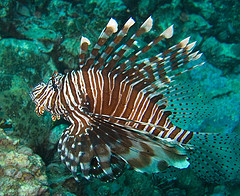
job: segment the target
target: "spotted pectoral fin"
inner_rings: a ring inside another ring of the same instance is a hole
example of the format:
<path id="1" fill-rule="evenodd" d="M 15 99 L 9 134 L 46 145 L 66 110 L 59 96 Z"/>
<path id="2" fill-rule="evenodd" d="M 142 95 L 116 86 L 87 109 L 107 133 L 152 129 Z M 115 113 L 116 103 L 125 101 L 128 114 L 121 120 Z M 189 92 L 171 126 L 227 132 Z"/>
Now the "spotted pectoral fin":
<path id="1" fill-rule="evenodd" d="M 190 143 L 190 144 L 194 146 L 194 150 L 188 153 L 189 159 L 190 164 L 191 162 L 191 167 L 195 173 L 206 181 L 212 183 L 218 183 L 222 184 L 228 182 L 240 182 L 240 170 L 239 166 L 240 156 L 240 150 L 239 146 L 240 142 L 240 136 L 235 133 L 197 133 L 193 138 Z"/>

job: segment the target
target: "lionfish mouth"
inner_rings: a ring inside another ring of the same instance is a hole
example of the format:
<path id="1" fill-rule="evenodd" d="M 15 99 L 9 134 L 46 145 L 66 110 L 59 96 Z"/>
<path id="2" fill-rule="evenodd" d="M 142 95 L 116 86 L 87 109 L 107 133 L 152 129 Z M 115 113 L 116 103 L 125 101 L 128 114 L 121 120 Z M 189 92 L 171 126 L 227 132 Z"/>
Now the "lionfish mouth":
<path id="1" fill-rule="evenodd" d="M 41 96 L 40 95 L 40 94 L 47 85 L 46 84 L 42 82 L 42 83 L 39 84 L 32 89 L 29 94 L 32 100 L 36 103 L 36 98 Z"/>
<path id="2" fill-rule="evenodd" d="M 36 105 L 36 106 L 35 110 L 38 116 L 41 116 L 44 112 L 45 109 L 43 104 L 44 102 L 40 100 L 44 100 L 44 92 L 47 86 L 46 84 L 42 82 L 42 83 L 39 84 L 31 90 L 29 94 L 32 100 Z"/>

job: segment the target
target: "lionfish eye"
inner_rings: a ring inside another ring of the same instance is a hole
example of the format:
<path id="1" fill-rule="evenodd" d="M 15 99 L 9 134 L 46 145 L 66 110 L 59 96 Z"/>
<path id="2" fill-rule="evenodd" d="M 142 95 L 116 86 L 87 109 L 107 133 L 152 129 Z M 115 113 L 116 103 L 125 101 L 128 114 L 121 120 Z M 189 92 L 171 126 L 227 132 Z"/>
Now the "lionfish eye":
<path id="1" fill-rule="evenodd" d="M 54 90 L 58 90 L 56 89 L 58 88 L 56 83 L 54 79 L 52 82 L 52 88 L 53 86 Z"/>
<path id="2" fill-rule="evenodd" d="M 52 82 L 52 78 L 50 78 L 47 84 L 47 86 L 52 86 L 53 80 Z"/>
<path id="3" fill-rule="evenodd" d="M 60 79 L 62 75 L 58 73 L 58 74 L 52 76 L 51 80 L 51 84 L 54 89 L 55 90 L 59 89 L 60 85 Z"/>

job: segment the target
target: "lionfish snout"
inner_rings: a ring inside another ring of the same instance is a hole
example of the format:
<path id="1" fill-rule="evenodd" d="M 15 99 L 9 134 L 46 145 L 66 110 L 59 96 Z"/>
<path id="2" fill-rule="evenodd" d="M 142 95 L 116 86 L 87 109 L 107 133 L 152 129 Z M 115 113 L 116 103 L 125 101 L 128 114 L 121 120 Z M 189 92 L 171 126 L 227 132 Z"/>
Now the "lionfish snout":
<path id="1" fill-rule="evenodd" d="M 56 110 L 55 100 L 56 101 L 59 97 L 60 91 L 62 87 L 62 74 L 60 74 L 56 72 L 54 72 L 47 83 L 42 82 L 35 87 L 34 87 L 30 93 L 31 99 L 35 102 L 36 106 L 35 110 L 38 116 L 41 116 L 44 112 L 45 110 L 51 113 L 52 115 L 52 120 L 55 121 L 56 119 L 60 119 L 60 115 L 65 112 L 63 111 L 60 112 Z"/>
<path id="2" fill-rule="evenodd" d="M 42 91 L 46 88 L 47 85 L 43 82 L 40 83 L 32 89 L 30 93 L 29 93 L 32 100 L 37 104 L 38 101 L 41 96 Z"/>
<path id="3" fill-rule="evenodd" d="M 47 95 L 45 92 L 47 88 L 47 85 L 46 84 L 42 82 L 43 83 L 41 83 L 34 87 L 30 93 L 30 96 L 32 100 L 33 100 L 36 105 L 36 106 L 35 110 L 38 116 L 42 115 L 46 109 L 44 106 L 44 102 L 45 102 L 44 100 Z"/>

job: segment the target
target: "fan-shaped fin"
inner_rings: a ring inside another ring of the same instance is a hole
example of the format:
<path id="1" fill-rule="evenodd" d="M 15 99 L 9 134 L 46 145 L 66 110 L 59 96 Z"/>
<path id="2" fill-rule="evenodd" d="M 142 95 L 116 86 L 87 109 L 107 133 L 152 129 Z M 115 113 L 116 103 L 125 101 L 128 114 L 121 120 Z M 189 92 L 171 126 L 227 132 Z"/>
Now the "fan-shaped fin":
<path id="1" fill-rule="evenodd" d="M 189 151 L 188 154 L 189 160 L 191 164 L 191 168 L 195 171 L 197 175 L 209 182 L 214 183 L 221 183 L 229 181 L 239 182 L 240 178 L 239 174 L 240 174 L 239 162 L 240 152 L 239 143 L 240 145 L 240 139 L 239 135 L 234 134 L 218 133 L 199 133 L 195 134 L 190 143 L 193 147 L 193 151 Z"/>
<path id="2" fill-rule="evenodd" d="M 96 58 L 99 54 L 99 52 L 101 48 L 106 42 L 110 36 L 118 30 L 118 25 L 116 21 L 112 18 L 111 18 L 108 23 L 107 25 L 103 30 L 99 37 L 97 42 L 94 46 L 90 54 L 90 56 L 87 60 L 85 64 L 82 68 L 83 70 L 87 70 L 92 67 L 95 63 Z"/>
<path id="3" fill-rule="evenodd" d="M 91 117 L 91 123 L 90 127 L 71 126 L 65 130 L 59 142 L 59 151 L 61 154 L 61 159 L 72 172 L 75 178 L 77 178 L 77 169 L 79 165 L 84 177 L 88 179 L 90 176 L 94 176 L 104 181 L 108 181 L 113 179 L 123 171 L 125 165 L 125 161 L 135 169 L 142 172 L 157 172 L 166 168 L 170 165 L 179 168 L 186 168 L 189 164 L 187 160 L 186 153 L 187 148 L 185 148 L 172 140 L 167 140 L 156 138 L 146 132 L 139 131 L 128 127 L 109 122 L 102 119 L 101 118 Z"/>
<path id="4" fill-rule="evenodd" d="M 82 68 L 82 67 L 85 63 L 85 59 L 86 53 L 88 49 L 88 47 L 90 44 L 90 42 L 86 37 L 82 36 L 80 44 L 79 57 L 79 67 Z"/>

